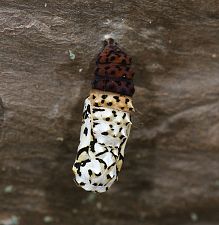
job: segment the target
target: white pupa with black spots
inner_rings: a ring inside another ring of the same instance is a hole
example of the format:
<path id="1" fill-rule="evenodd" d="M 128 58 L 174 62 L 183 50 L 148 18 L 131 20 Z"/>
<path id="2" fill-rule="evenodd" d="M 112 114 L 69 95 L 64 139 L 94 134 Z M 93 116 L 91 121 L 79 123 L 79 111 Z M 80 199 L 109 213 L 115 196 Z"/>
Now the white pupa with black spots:
<path id="1" fill-rule="evenodd" d="M 130 113 L 110 108 L 92 106 L 92 105 L 88 97 L 84 105 L 81 131 L 80 136 L 80 142 L 75 162 L 72 169 L 75 175 L 75 182 L 87 191 L 102 192 L 107 191 L 112 184 L 118 179 L 118 174 L 121 169 L 124 157 L 124 149 L 130 132 L 131 124 Z"/>

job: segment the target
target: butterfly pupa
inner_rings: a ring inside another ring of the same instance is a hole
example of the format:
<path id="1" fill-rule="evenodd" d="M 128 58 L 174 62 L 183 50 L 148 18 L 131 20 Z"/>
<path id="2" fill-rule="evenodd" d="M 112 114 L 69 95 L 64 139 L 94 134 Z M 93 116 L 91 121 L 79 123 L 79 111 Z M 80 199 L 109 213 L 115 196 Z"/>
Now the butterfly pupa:
<path id="1" fill-rule="evenodd" d="M 129 136 L 132 123 L 131 120 L 131 114 L 134 110 L 131 97 L 134 93 L 133 77 L 134 73 L 131 69 L 131 58 L 119 48 L 112 38 L 105 42 L 103 50 L 98 55 L 96 66 L 94 81 L 92 83 L 92 88 L 89 95 L 85 100 L 84 104 L 80 137 L 80 143 L 78 147 L 76 158 L 72 169 L 74 173 L 76 183 L 87 191 L 102 192 L 107 191 L 114 182 L 118 179 L 118 175 L 121 169 L 123 163 L 125 146 Z"/>

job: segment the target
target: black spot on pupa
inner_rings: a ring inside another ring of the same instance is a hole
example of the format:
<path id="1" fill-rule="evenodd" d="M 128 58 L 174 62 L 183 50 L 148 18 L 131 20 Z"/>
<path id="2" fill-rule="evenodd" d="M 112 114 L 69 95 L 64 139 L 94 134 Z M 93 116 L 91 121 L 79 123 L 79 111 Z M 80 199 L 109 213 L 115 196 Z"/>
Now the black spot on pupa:
<path id="1" fill-rule="evenodd" d="M 122 117 L 124 120 L 126 116 L 126 113 L 124 113 Z"/>
<path id="2" fill-rule="evenodd" d="M 116 81 L 116 82 L 120 87 L 121 83 L 120 81 Z"/>
<path id="3" fill-rule="evenodd" d="M 89 168 L 88 172 L 91 177 L 92 173 L 92 172 Z"/>
<path id="4" fill-rule="evenodd" d="M 88 128 L 86 127 L 85 126 L 84 133 L 87 137 L 88 132 Z"/>
<path id="5" fill-rule="evenodd" d="M 95 152 L 95 148 L 94 147 L 97 142 L 97 140 L 95 138 L 94 140 L 90 142 L 90 148 L 92 152 Z"/>
<path id="6" fill-rule="evenodd" d="M 121 134 L 120 139 L 122 139 L 126 136 L 122 135 Z"/>
<path id="7" fill-rule="evenodd" d="M 89 104 L 87 107 L 87 112 L 90 114 L 91 113 L 90 106 Z"/>
<path id="8" fill-rule="evenodd" d="M 108 106 L 112 106 L 112 102 L 108 102 L 107 104 Z"/>
<path id="9" fill-rule="evenodd" d="M 114 117 L 117 117 L 116 111 L 113 110 L 112 112 Z"/>
<path id="10" fill-rule="evenodd" d="M 102 95 L 102 99 L 106 99 L 107 97 L 107 95 Z"/>
<path id="11" fill-rule="evenodd" d="M 110 121 L 110 118 L 108 117 L 107 116 L 106 121 Z"/>
<path id="12" fill-rule="evenodd" d="M 113 96 L 113 97 L 116 101 L 117 102 L 121 101 L 119 100 L 119 96 Z"/>
<path id="13" fill-rule="evenodd" d="M 126 86 L 132 85 L 131 84 L 131 82 L 129 81 L 128 80 Z"/>
<path id="14" fill-rule="evenodd" d="M 94 122 L 93 125 L 94 127 L 100 123 L 98 123 Z"/>
<path id="15" fill-rule="evenodd" d="M 129 101 L 128 97 L 127 99 L 126 97 L 125 103 L 127 104 Z"/>
<path id="16" fill-rule="evenodd" d="M 86 109 L 83 113 L 83 114 L 82 118 L 85 119 L 87 119 L 89 114 L 91 113 L 90 109 L 90 105 L 88 105 Z"/>
<path id="17" fill-rule="evenodd" d="M 101 100 L 102 105 L 104 102 L 104 100 Z"/>
<path id="18" fill-rule="evenodd" d="M 84 182 L 80 182 L 79 184 L 80 186 L 84 186 L 86 184 Z"/>
<path id="19" fill-rule="evenodd" d="M 93 113 L 94 113 L 98 111 L 105 111 L 105 109 L 95 108 L 93 109 Z"/>
<path id="20" fill-rule="evenodd" d="M 100 134 L 104 135 L 108 135 L 108 132 L 103 132 Z"/>
<path id="21" fill-rule="evenodd" d="M 121 63 L 122 64 L 126 64 L 126 60 L 124 58 Z"/>
<path id="22" fill-rule="evenodd" d="M 91 161 L 92 160 L 89 159 L 85 160 L 81 162 L 81 166 L 84 167 L 87 163 Z"/>
<path id="23" fill-rule="evenodd" d="M 94 95 L 92 95 L 92 98 L 95 99 L 97 97 Z"/>
<path id="24" fill-rule="evenodd" d="M 75 162 L 74 167 L 78 169 L 80 167 L 80 163 L 76 163 Z"/>

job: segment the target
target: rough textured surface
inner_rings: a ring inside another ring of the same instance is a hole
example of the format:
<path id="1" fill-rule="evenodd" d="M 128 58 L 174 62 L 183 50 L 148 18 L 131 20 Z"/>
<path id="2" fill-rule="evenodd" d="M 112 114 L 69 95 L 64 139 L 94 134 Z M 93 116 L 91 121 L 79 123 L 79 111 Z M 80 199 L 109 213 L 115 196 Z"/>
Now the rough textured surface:
<path id="1" fill-rule="evenodd" d="M 219 225 L 219 173 L 219 100 L 219 0 L 176 0 L 110 1 L 106 0 L 94 1 L 65 0 L 61 1 L 53 0 L 44 1 L 28 0 L 1 0 L 0 5 L 0 79 L 0 131 L 1 135 L 0 152 L 0 224 L 29 224 L 36 225 L 46 223 L 66 225 L 74 224 L 109 225 L 113 224 L 126 225 L 146 224 L 151 225 Z M 102 195 L 94 195 L 77 188 L 73 182 L 71 168 L 79 141 L 79 135 L 83 102 L 89 91 L 91 78 L 95 67 L 94 60 L 105 35 L 112 35 L 127 51 L 133 57 L 136 91 L 134 98 L 135 107 L 137 111 L 133 117 L 133 127 L 130 138 L 127 144 L 124 167 L 120 175 L 120 181 L 115 184 L 110 191 Z M 74 62 L 68 58 L 70 49 L 76 56 Z"/>

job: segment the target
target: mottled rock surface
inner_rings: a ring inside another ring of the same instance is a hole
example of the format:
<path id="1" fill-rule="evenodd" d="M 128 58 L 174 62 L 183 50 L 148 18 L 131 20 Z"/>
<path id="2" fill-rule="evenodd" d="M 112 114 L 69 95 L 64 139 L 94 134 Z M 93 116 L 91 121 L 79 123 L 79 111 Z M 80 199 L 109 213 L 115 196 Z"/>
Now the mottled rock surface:
<path id="1" fill-rule="evenodd" d="M 219 63 L 219 0 L 141 0 L 101 1 L 57 0 L 40 1 L 34 0 L 1 0 L 0 5 L 0 133 L 0 224 L 7 225 L 18 224 L 25 225 L 29 224 L 36 225 L 45 223 L 65 225 L 110 225 L 114 224 L 125 225 L 188 225 L 192 224 L 205 225 L 219 225 Z M 105 194 L 90 194 L 75 186 L 71 170 L 79 140 L 83 102 L 88 94 L 95 66 L 94 60 L 101 47 L 101 40 L 110 35 L 132 56 L 136 74 L 135 79 L 136 90 L 134 101 L 137 111 L 133 117 L 133 128 L 127 145 L 125 163 L 118 182 Z M 70 61 L 69 50 L 77 57 Z"/>

